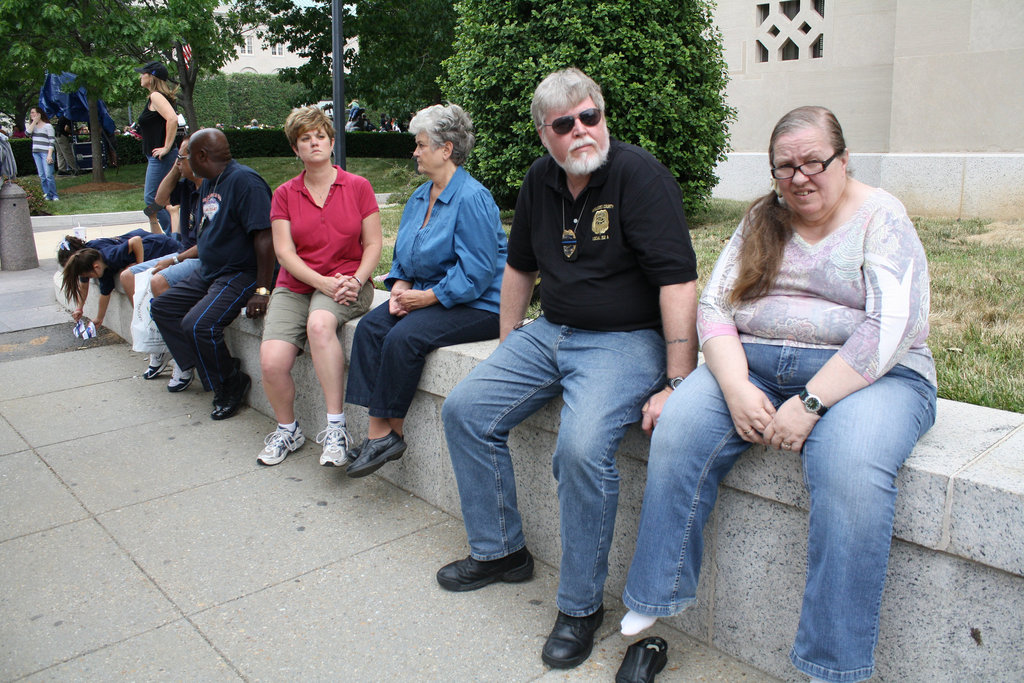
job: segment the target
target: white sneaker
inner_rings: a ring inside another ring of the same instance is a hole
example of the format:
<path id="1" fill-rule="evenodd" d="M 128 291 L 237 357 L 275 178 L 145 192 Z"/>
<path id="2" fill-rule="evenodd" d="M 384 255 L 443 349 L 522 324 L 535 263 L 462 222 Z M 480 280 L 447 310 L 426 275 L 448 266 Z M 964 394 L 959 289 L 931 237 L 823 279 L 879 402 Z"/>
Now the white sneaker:
<path id="1" fill-rule="evenodd" d="M 167 386 L 167 390 L 174 393 L 183 391 L 188 388 L 194 378 L 194 374 L 192 369 L 181 371 L 176 362 L 172 362 L 172 377 Z"/>
<path id="2" fill-rule="evenodd" d="M 172 359 L 170 352 L 161 352 L 159 353 L 151 353 L 148 367 L 143 376 L 144 379 L 149 380 L 153 379 L 162 374 Z"/>
<path id="3" fill-rule="evenodd" d="M 317 435 L 316 442 L 324 445 L 320 461 L 321 466 L 330 466 L 343 467 L 355 458 L 349 452 L 351 438 L 344 426 L 336 423 L 328 423 L 327 427 Z"/>
<path id="4" fill-rule="evenodd" d="M 258 462 L 263 465 L 271 466 L 279 464 L 286 458 L 288 454 L 297 450 L 304 444 L 305 440 L 300 427 L 296 425 L 295 432 L 290 432 L 279 427 L 265 438 L 265 447 L 258 457 Z"/>

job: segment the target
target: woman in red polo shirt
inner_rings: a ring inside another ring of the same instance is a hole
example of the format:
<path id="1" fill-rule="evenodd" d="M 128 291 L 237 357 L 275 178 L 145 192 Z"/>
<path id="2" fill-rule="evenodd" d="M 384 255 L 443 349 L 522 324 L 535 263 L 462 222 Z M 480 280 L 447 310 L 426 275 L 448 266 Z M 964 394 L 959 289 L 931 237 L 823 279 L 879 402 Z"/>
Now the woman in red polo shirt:
<path id="1" fill-rule="evenodd" d="M 272 231 L 276 255 L 281 267 L 268 309 L 261 348 L 261 365 L 264 389 L 279 424 L 267 437 L 257 462 L 276 466 L 306 441 L 294 415 L 295 384 L 290 374 L 295 360 L 308 341 L 314 368 L 324 393 L 327 412 L 326 426 L 316 438 L 323 448 L 320 464 L 342 466 L 348 459 L 349 439 L 343 411 L 344 356 L 337 330 L 347 321 L 366 313 L 373 300 L 373 290 L 370 280 L 382 252 L 381 217 L 372 187 L 365 178 L 346 172 L 331 162 L 335 134 L 332 122 L 317 106 L 294 109 L 285 123 L 285 133 L 295 153 L 304 164 L 304 171 L 275 190 L 271 212 Z"/>

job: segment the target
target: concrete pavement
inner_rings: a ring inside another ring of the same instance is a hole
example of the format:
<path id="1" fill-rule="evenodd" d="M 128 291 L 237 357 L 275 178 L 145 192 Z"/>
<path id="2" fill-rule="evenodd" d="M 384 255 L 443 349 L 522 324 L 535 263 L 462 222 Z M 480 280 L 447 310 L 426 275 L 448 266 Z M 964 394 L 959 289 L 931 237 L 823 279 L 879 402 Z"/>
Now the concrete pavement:
<path id="1" fill-rule="evenodd" d="M 144 382 L 145 357 L 122 343 L 104 344 L 73 341 L 66 350 L 19 342 L 20 355 L 0 353 L 0 673 L 1 681 L 92 680 L 349 680 L 454 681 L 613 680 L 626 647 L 637 638 L 621 638 L 616 628 L 624 609 L 613 594 L 605 597 L 609 613 L 592 657 L 575 671 L 551 671 L 538 656 L 555 616 L 556 569 L 538 562 L 535 579 L 519 585 L 500 584 L 467 594 L 446 593 L 433 580 L 439 566 L 468 553 L 462 522 L 375 476 L 353 481 L 338 470 L 320 467 L 312 432 L 306 446 L 277 467 L 261 468 L 254 461 L 271 420 L 249 408 L 224 423 L 209 420 L 210 396 L 193 387 L 178 396 L 164 391 L 165 381 Z M 39 251 L 44 264 L 33 272 L 0 272 L 0 352 L 14 335 L 49 325 L 47 335 L 70 334 L 70 318 L 52 302 L 53 251 Z M 776 680 L 660 624 L 651 631 L 669 640 L 669 664 L 657 681 L 769 681 Z"/>

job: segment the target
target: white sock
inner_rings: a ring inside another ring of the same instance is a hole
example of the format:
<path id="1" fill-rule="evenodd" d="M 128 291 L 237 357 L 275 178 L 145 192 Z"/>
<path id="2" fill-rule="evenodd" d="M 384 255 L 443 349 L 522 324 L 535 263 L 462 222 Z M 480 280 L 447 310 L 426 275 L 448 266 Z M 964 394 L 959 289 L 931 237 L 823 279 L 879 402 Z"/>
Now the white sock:
<path id="1" fill-rule="evenodd" d="M 633 636 L 652 626 L 657 621 L 657 617 L 644 615 L 638 613 L 630 609 L 624 616 L 621 621 L 621 634 L 627 636 Z"/>
<path id="2" fill-rule="evenodd" d="M 810 679 L 810 683 L 829 683 L 822 679 L 811 677 Z"/>
<path id="3" fill-rule="evenodd" d="M 297 421 L 293 421 L 293 422 L 289 424 L 285 424 L 279 423 L 278 428 L 289 432 L 294 433 L 297 427 Z"/>
<path id="4" fill-rule="evenodd" d="M 336 414 L 327 413 L 327 419 L 328 423 L 339 423 L 344 427 L 346 422 L 344 412 Z"/>

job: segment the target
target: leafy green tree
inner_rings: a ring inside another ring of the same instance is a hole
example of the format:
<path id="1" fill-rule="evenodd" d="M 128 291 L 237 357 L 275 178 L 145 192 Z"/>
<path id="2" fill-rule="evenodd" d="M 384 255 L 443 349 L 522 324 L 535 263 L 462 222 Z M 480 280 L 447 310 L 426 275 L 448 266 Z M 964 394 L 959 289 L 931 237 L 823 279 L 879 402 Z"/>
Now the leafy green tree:
<path id="1" fill-rule="evenodd" d="M 441 102 L 441 90 L 438 84 L 442 62 L 451 55 L 454 37 L 455 13 L 453 0 L 356 0 L 357 11 L 354 21 L 354 30 L 359 39 L 359 50 L 354 56 L 351 76 L 346 85 L 346 92 L 350 87 L 363 105 L 401 118 L 426 106 Z"/>
<path id="2" fill-rule="evenodd" d="M 502 205 L 512 206 L 523 175 L 533 159 L 544 152 L 530 118 L 529 108 L 535 86 L 550 72 L 571 66 L 579 67 L 603 87 L 610 133 L 618 139 L 645 147 L 670 169 L 681 184 L 687 209 L 692 211 L 707 201 L 716 182 L 713 170 L 717 161 L 724 158 L 733 110 L 723 101 L 727 79 L 720 34 L 712 23 L 712 0 L 512 0 L 506 3 L 489 0 L 459 0 L 454 55 L 445 62 L 441 88 L 446 98 L 467 108 L 478 131 L 477 146 L 467 165 Z"/>
<path id="3" fill-rule="evenodd" d="M 15 124 L 24 125 L 29 109 L 38 101 L 39 91 L 45 76 L 45 68 L 40 60 L 27 57 L 23 54 L 18 57 L 8 52 L 4 60 L 3 68 L 0 68 L 0 111 L 9 114 Z M 11 43 L 3 38 L 10 35 L 0 23 L 0 41 L 9 44 Z M 0 22 L 2 22 L 2 14 L 0 14 Z"/>
<path id="4" fill-rule="evenodd" d="M 346 80 L 345 89 L 346 99 L 358 98 L 361 104 L 370 109 L 401 115 L 441 101 L 441 91 L 437 82 L 443 61 L 451 54 L 455 19 L 454 0 L 356 0 L 346 6 L 342 24 L 346 38 L 358 37 L 358 50 L 347 49 L 345 54 Z M 316 99 L 326 99 L 332 96 L 332 47 L 331 0 L 312 0 L 310 4 L 296 5 L 290 0 L 237 0 L 237 7 L 254 24 L 263 24 L 257 35 L 266 42 L 287 44 L 289 50 L 309 60 L 304 66 L 280 70 L 283 79 L 304 84 Z"/>
<path id="5" fill-rule="evenodd" d="M 182 88 L 182 102 L 192 125 L 196 121 L 192 100 L 193 87 L 201 70 L 218 70 L 241 42 L 241 22 L 236 12 L 213 14 L 219 4 L 214 0 L 143 0 L 131 3 L 120 0 L 3 0 L 0 4 L 0 38 L 7 46 L 11 64 L 58 72 L 67 71 L 77 74 L 76 87 L 85 87 L 90 107 L 89 126 L 91 131 L 100 131 L 97 99 L 103 97 L 115 105 L 139 93 L 138 76 L 133 69 L 156 55 L 165 60 L 172 75 L 178 62 Z M 186 73 L 179 54 L 182 42 L 192 44 L 194 67 Z M 100 135 L 92 135 L 93 158 L 100 159 Z M 103 181 L 104 175 L 102 164 L 93 164 L 93 179 Z M 26 67 L 18 73 L 38 76 Z"/>
<path id="6" fill-rule="evenodd" d="M 89 126 L 91 131 L 100 131 L 97 100 L 104 92 L 114 89 L 126 79 L 132 64 L 127 55 L 128 48 L 139 35 L 139 25 L 131 11 L 118 0 L 4 0 L 0 5 L 0 36 L 7 40 L 7 51 L 15 61 L 34 60 L 53 72 L 68 71 L 77 74 L 76 87 L 85 87 L 89 106 Z M 101 159 L 101 136 L 91 135 L 93 159 Z M 101 182 L 105 179 L 103 165 L 97 162 L 93 167 L 93 180 Z"/>
<path id="7" fill-rule="evenodd" d="M 237 54 L 237 49 L 244 41 L 242 15 L 231 5 L 219 10 L 222 4 L 219 0 L 135 0 L 130 10 L 138 17 L 141 30 L 138 44 L 144 49 L 135 48 L 129 51 L 141 63 L 154 58 L 164 62 L 172 76 L 180 85 L 179 102 L 190 128 L 194 130 L 199 126 L 195 106 L 195 89 L 200 75 L 217 73 L 223 65 Z M 186 43 L 191 48 L 192 60 L 187 69 L 182 48 Z"/>
<path id="8" fill-rule="evenodd" d="M 282 68 L 279 73 L 283 80 L 304 85 L 315 99 L 329 99 L 333 91 L 332 82 L 332 72 L 333 60 L 331 0 L 311 0 L 300 5 L 290 0 L 235 0 L 234 6 L 256 30 L 256 36 L 269 43 L 286 45 L 291 52 L 308 60 L 302 66 Z M 349 5 L 345 5 L 342 21 L 346 38 L 354 36 Z M 352 50 L 346 50 L 345 65 L 349 65 L 352 58 Z"/>

